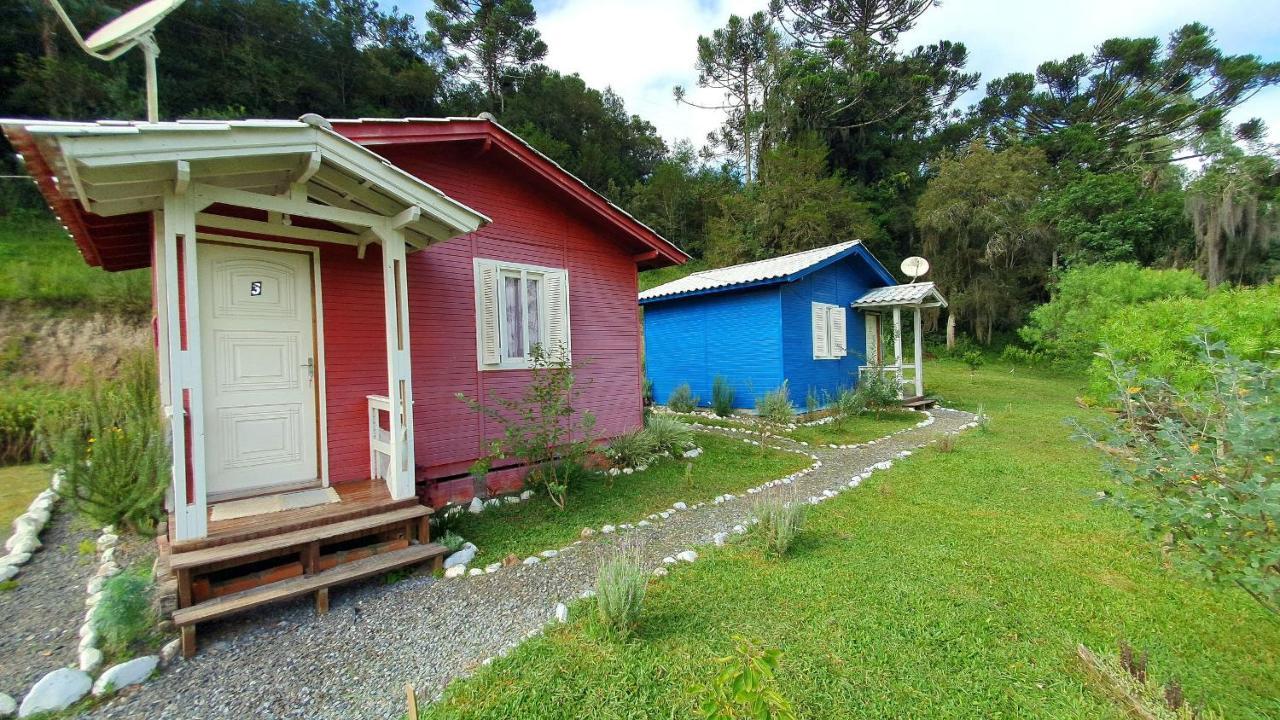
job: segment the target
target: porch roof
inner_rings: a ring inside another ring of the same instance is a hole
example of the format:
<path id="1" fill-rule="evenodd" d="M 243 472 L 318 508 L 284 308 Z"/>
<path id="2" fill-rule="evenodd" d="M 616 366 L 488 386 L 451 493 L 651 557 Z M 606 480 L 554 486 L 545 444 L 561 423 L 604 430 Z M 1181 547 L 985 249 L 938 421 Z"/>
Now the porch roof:
<path id="1" fill-rule="evenodd" d="M 490 221 L 488 217 L 456 201 L 430 185 L 396 167 L 376 153 L 321 125 L 302 121 L 187 121 L 152 123 L 103 121 L 86 123 L 30 120 L 0 120 L 4 133 L 23 158 L 51 208 L 72 235 L 88 263 L 111 271 L 147 267 L 152 236 L 150 211 L 162 209 L 166 189 L 196 183 L 210 190 L 215 207 L 237 205 L 236 198 L 286 195 L 304 189 L 309 202 L 334 210 L 316 234 L 357 244 L 365 228 L 342 220 L 355 213 L 395 218 L 409 246 L 419 248 L 475 230 Z"/>
<path id="2" fill-rule="evenodd" d="M 885 286 L 871 290 L 852 304 L 854 308 L 865 309 L 879 307 L 906 306 L 915 307 L 947 306 L 947 302 L 937 289 L 933 282 L 924 282 Z"/>

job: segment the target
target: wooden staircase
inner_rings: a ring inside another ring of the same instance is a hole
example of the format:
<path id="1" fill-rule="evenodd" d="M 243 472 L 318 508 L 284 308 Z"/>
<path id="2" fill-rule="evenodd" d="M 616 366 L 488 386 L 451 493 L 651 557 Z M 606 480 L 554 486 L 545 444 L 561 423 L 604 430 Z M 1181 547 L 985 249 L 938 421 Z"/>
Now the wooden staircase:
<path id="1" fill-rule="evenodd" d="M 183 655 L 189 657 L 196 652 L 196 625 L 238 613 L 254 608 L 315 593 L 317 613 L 328 612 L 328 588 L 405 567 L 431 562 L 436 570 L 442 565 L 446 547 L 429 541 L 429 506 L 414 505 L 385 512 L 184 552 L 174 552 L 168 562 L 178 581 L 178 608 L 173 615 L 173 623 L 181 629 Z M 251 586 L 245 589 L 196 600 L 194 592 L 198 582 L 207 597 L 209 588 Z"/>

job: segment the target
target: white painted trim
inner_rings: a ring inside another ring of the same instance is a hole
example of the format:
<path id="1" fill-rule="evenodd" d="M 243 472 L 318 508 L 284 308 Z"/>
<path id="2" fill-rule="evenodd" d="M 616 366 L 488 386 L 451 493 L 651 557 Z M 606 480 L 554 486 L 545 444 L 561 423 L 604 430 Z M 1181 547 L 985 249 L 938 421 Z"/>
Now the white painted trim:
<path id="1" fill-rule="evenodd" d="M 478 371 L 529 370 L 533 364 L 527 356 L 519 358 L 507 358 L 503 349 L 504 332 L 506 323 L 505 310 L 505 294 L 501 282 L 504 273 L 535 273 L 543 275 L 559 274 L 563 276 L 563 290 L 565 297 L 564 317 L 566 332 L 565 345 L 566 361 L 572 362 L 572 336 L 570 279 L 567 268 L 559 268 L 507 261 L 489 258 L 473 258 L 473 276 L 475 303 L 475 318 Z M 496 270 L 499 281 L 497 297 L 498 309 L 499 364 L 484 364 L 482 330 L 483 301 L 479 270 L 485 264 L 492 265 Z M 548 337 L 549 309 L 547 299 L 547 286 L 544 278 L 539 303 L 539 313 L 542 337 Z"/>
<path id="2" fill-rule="evenodd" d="M 314 338 L 316 354 L 317 410 L 317 420 L 319 424 L 319 478 L 321 487 L 330 487 L 328 430 L 327 419 L 327 357 L 325 348 L 324 307 L 321 283 L 321 257 L 319 247 L 259 239 L 251 239 L 199 231 L 196 239 L 261 248 L 298 252 L 303 250 L 312 256 L 312 288 L 314 299 L 313 323 L 315 327 Z"/>
<path id="3" fill-rule="evenodd" d="M 893 306 L 894 351 L 895 366 L 902 367 L 903 363 L 902 332 L 902 327 L 901 306 Z"/>
<path id="4" fill-rule="evenodd" d="M 414 419 L 407 264 L 403 231 L 375 227 L 382 241 L 382 256 L 388 387 L 388 396 L 392 409 L 390 413 L 390 427 L 393 456 L 388 466 L 387 486 L 393 500 L 409 499 L 415 495 L 416 471 L 414 440 Z"/>
<path id="5" fill-rule="evenodd" d="M 917 397 L 923 395 L 923 379 L 922 360 L 923 356 L 922 337 L 922 324 L 921 309 L 918 307 L 914 309 L 914 364 L 915 368 L 914 373 L 915 393 Z"/>
<path id="6" fill-rule="evenodd" d="M 319 229 L 225 216 L 202 212 L 196 215 L 197 225 L 217 229 L 275 235 L 282 237 L 305 240 L 313 240 L 345 245 L 356 245 L 360 236 Z"/>

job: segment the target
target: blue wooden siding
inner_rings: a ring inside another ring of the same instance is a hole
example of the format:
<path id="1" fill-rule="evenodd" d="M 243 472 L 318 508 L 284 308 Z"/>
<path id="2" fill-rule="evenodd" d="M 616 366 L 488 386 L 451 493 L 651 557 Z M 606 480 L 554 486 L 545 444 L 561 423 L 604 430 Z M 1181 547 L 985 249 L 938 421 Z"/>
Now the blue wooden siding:
<path id="1" fill-rule="evenodd" d="M 784 374 L 788 378 L 793 404 L 800 408 L 804 407 L 807 394 L 811 388 L 823 402 L 823 393 L 832 398 L 841 387 L 852 387 L 856 382 L 858 366 L 865 363 L 865 319 L 862 313 L 851 308 L 852 303 L 872 288 L 882 286 L 883 282 L 859 255 L 853 255 L 781 287 L 783 352 Z M 839 359 L 814 359 L 813 354 L 811 305 L 814 301 L 846 308 L 847 356 Z"/>
<path id="2" fill-rule="evenodd" d="M 703 406 L 710 405 L 713 377 L 724 375 L 735 388 L 735 407 L 753 408 L 757 397 L 776 388 L 783 379 L 783 355 L 779 290 L 778 285 L 648 304 L 644 305 L 645 354 L 646 374 L 653 384 L 655 402 L 665 405 L 673 388 L 687 382 Z"/>

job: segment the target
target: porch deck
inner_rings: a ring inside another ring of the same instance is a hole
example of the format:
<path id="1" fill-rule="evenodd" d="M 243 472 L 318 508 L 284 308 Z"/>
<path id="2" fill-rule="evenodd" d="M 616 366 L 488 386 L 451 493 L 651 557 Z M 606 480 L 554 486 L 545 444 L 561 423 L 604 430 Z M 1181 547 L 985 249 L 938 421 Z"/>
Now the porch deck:
<path id="1" fill-rule="evenodd" d="M 171 515 L 168 525 L 171 553 L 182 553 L 332 524 L 418 505 L 419 501 L 414 497 L 398 501 L 392 500 L 384 480 L 372 480 L 337 483 L 332 486 L 341 498 L 339 502 L 303 508 L 222 520 L 212 519 L 213 505 L 209 507 L 208 533 L 206 537 L 184 541 L 175 541 L 173 535 L 175 524 Z"/>

